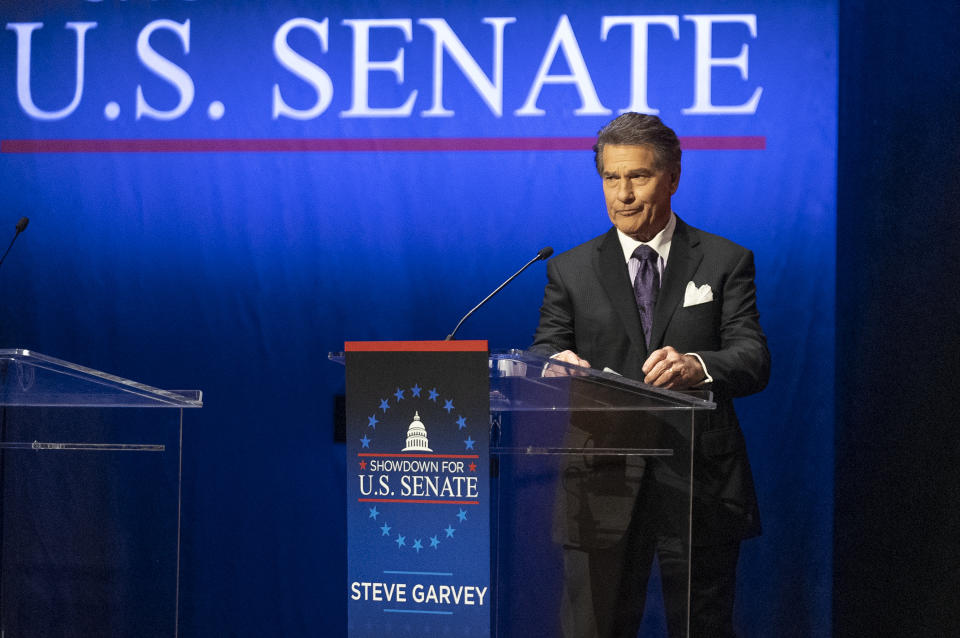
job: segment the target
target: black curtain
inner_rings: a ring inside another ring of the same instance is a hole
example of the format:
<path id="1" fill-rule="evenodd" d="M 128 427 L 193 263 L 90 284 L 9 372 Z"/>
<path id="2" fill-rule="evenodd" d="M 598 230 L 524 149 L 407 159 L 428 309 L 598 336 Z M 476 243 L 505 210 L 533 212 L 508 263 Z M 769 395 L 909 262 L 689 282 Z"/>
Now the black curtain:
<path id="1" fill-rule="evenodd" d="M 960 303 L 955 286 L 960 279 L 960 56 L 960 7 L 955 3 L 881 3 L 859 0 L 840 2 L 840 82 L 838 170 L 837 399 L 834 570 L 834 625 L 836 637 L 960 635 L 960 485 L 957 385 L 960 378 Z"/>

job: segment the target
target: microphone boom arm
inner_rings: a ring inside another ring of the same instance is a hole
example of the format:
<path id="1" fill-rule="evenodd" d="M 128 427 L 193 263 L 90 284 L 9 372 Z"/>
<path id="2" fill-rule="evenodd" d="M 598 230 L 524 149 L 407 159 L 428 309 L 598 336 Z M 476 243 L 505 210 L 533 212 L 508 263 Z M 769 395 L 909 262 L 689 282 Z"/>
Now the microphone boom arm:
<path id="1" fill-rule="evenodd" d="M 449 341 L 454 340 L 454 336 L 465 321 L 476 311 L 530 266 L 537 261 L 549 258 L 553 252 L 553 248 L 547 247 L 540 250 L 536 256 L 528 262 L 520 269 L 505 281 L 466 314 L 458 323 L 454 329 L 444 340 Z"/>

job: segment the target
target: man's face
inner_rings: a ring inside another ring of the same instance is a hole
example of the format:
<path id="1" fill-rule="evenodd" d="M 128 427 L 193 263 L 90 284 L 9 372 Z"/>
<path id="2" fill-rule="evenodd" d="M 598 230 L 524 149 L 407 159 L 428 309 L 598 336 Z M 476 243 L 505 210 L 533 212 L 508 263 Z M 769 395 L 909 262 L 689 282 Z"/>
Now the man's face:
<path id="1" fill-rule="evenodd" d="M 649 241 L 667 224 L 671 210 L 671 196 L 676 192 L 679 179 L 679 171 L 675 169 L 664 170 L 655 168 L 655 154 L 649 146 L 623 145 L 605 145 L 602 151 L 603 165 L 602 181 L 608 214 L 613 224 L 625 234 L 640 241 Z"/>

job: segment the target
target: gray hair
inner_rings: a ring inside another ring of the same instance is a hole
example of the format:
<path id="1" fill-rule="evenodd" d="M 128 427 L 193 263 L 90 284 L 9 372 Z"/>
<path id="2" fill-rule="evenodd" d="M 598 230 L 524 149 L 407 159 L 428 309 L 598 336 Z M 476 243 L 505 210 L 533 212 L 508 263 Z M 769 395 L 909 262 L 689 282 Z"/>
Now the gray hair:
<path id="1" fill-rule="evenodd" d="M 597 141 L 593 147 L 597 172 L 603 174 L 603 149 L 606 144 L 618 145 L 647 146 L 654 152 L 655 166 L 658 170 L 680 169 L 682 151 L 676 133 L 668 127 L 656 116 L 631 112 L 627 112 L 616 118 L 599 130 Z"/>

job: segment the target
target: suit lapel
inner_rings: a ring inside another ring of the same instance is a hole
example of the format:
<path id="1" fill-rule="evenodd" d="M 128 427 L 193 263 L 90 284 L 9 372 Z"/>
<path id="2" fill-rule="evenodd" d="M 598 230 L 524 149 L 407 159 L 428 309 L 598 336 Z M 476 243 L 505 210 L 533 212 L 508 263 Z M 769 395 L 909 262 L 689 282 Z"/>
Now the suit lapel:
<path id="1" fill-rule="evenodd" d="M 632 286 L 620 243 L 615 228 L 611 228 L 598 250 L 596 257 L 596 268 L 603 286 L 612 306 L 620 318 L 630 339 L 643 355 L 645 360 L 647 349 Z"/>
<path id="2" fill-rule="evenodd" d="M 703 257 L 702 252 L 699 247 L 699 240 L 695 232 L 678 217 L 670 248 L 669 257 L 654 312 L 651 336 L 650 351 L 663 347 L 663 341 L 667 326 L 683 300 L 687 283 L 691 280 Z"/>

